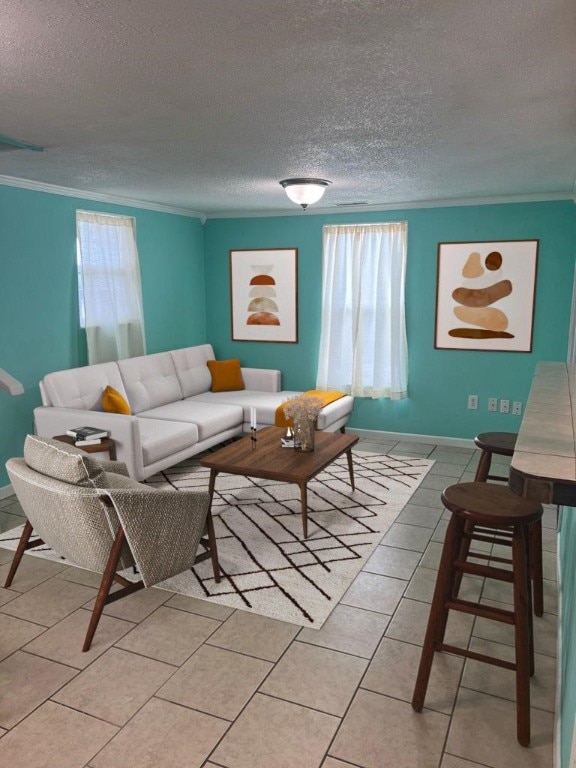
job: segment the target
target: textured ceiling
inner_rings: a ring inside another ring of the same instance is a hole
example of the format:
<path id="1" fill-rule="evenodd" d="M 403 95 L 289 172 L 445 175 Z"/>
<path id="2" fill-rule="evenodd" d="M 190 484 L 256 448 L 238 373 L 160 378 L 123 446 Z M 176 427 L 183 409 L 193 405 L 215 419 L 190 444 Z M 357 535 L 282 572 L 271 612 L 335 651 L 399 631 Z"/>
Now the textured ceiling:
<path id="1" fill-rule="evenodd" d="M 165 0 L 0 0 L 0 134 L 46 147 L 43 153 L 15 149 L 0 152 L 0 175 L 207 213 L 294 210 L 277 181 L 292 176 L 319 176 L 333 181 L 320 205 L 324 208 L 346 203 L 393 204 L 468 198 L 534 195 L 573 196 L 576 170 L 576 5 L 574 0 Z"/>

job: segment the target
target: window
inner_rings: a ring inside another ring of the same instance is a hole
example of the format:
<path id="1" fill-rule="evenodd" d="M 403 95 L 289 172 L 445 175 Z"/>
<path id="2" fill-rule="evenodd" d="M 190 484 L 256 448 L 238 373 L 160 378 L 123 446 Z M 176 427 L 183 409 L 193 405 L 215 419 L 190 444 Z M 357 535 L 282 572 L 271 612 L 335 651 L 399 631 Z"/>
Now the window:
<path id="1" fill-rule="evenodd" d="M 326 226 L 323 230 L 323 263 L 322 324 L 317 382 L 318 388 L 341 390 L 356 396 L 399 399 L 407 396 L 407 347 L 405 326 L 404 295 L 407 226 L 405 222 L 379 224 Z"/>
<path id="2" fill-rule="evenodd" d="M 140 275 L 135 236 L 135 222 L 132 217 L 109 215 L 77 210 L 77 252 L 80 324 L 86 329 L 89 364 L 105 362 L 145 354 L 145 343 Z"/>

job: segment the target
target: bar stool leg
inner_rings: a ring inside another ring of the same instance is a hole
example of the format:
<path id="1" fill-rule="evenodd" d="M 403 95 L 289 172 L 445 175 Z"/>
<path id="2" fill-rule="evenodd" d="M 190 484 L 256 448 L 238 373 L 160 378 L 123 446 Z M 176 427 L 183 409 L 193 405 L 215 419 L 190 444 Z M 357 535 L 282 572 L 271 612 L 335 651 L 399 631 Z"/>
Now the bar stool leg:
<path id="1" fill-rule="evenodd" d="M 412 708 L 419 713 L 423 707 L 435 651 L 438 644 L 443 641 L 448 617 L 447 601 L 452 597 L 454 588 L 454 575 L 453 562 L 457 559 L 460 549 L 464 527 L 464 520 L 452 514 L 446 534 L 433 598 L 412 701 Z"/>
<path id="2" fill-rule="evenodd" d="M 539 521 L 530 526 L 531 573 L 533 582 L 533 590 L 534 612 L 540 618 L 543 614 L 543 575 L 542 552 L 542 523 Z"/>
<path id="3" fill-rule="evenodd" d="M 476 482 L 486 482 L 489 472 L 491 464 L 492 456 L 491 451 L 483 450 L 480 457 L 476 473 L 474 480 Z"/>
<path id="4" fill-rule="evenodd" d="M 527 579 L 527 611 L 529 638 L 529 664 L 530 678 L 535 674 L 535 658 L 533 620 L 533 590 L 531 572 L 532 574 L 532 556 L 531 533 L 529 528 L 525 536 L 525 556 Z"/>
<path id="5" fill-rule="evenodd" d="M 460 546 L 459 559 L 461 561 L 466 561 L 468 557 L 471 545 L 471 540 L 470 536 L 474 533 L 474 522 L 466 521 Z M 454 588 L 452 596 L 455 600 L 458 596 L 463 576 L 462 571 L 458 571 L 454 577 Z"/>
<path id="6" fill-rule="evenodd" d="M 515 641 L 516 659 L 516 695 L 517 717 L 517 739 L 521 745 L 528 746 L 530 742 L 530 637 L 529 619 L 530 599 L 528 581 L 528 565 L 526 557 L 527 547 L 527 533 L 525 527 L 520 526 L 514 531 L 512 543 L 513 552 L 514 586 Z"/>

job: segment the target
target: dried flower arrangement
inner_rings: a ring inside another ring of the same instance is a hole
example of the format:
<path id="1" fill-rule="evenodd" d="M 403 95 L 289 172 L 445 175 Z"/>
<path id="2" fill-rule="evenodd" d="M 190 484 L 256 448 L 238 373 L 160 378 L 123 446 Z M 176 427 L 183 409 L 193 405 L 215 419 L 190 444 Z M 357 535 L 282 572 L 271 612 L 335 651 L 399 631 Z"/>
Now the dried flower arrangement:
<path id="1" fill-rule="evenodd" d="M 322 401 L 318 398 L 304 393 L 290 398 L 283 404 L 283 410 L 286 417 L 295 421 L 304 419 L 315 422 L 323 406 Z"/>

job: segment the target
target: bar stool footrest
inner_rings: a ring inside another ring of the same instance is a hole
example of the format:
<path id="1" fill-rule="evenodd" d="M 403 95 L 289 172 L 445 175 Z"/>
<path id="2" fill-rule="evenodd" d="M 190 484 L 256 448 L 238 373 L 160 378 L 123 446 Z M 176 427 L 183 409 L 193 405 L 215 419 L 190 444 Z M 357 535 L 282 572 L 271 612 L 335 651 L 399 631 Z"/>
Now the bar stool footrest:
<path id="1" fill-rule="evenodd" d="M 447 644 L 442 643 L 437 645 L 436 650 L 445 652 L 486 663 L 513 671 L 516 671 L 516 665 L 515 663 L 492 657 L 472 651 Z"/>
<path id="2" fill-rule="evenodd" d="M 486 479 L 504 482 L 508 483 L 509 478 L 503 476 L 499 476 L 490 474 L 488 474 L 486 478 Z"/>
<path id="3" fill-rule="evenodd" d="M 505 558 L 485 553 L 473 551 L 469 551 L 467 556 L 471 558 L 479 559 L 512 565 L 512 560 L 508 558 Z"/>
<path id="4" fill-rule="evenodd" d="M 512 625 L 515 623 L 514 612 L 489 606 L 486 606 L 468 601 L 459 599 L 445 601 L 445 607 L 450 610 L 454 610 L 465 613 L 490 619 Z"/>
<path id="5" fill-rule="evenodd" d="M 497 580 L 512 583 L 514 579 L 514 576 L 512 571 L 494 567 L 492 566 L 467 562 L 467 561 L 458 560 L 454 562 L 454 567 L 463 573 L 491 578 Z"/>

